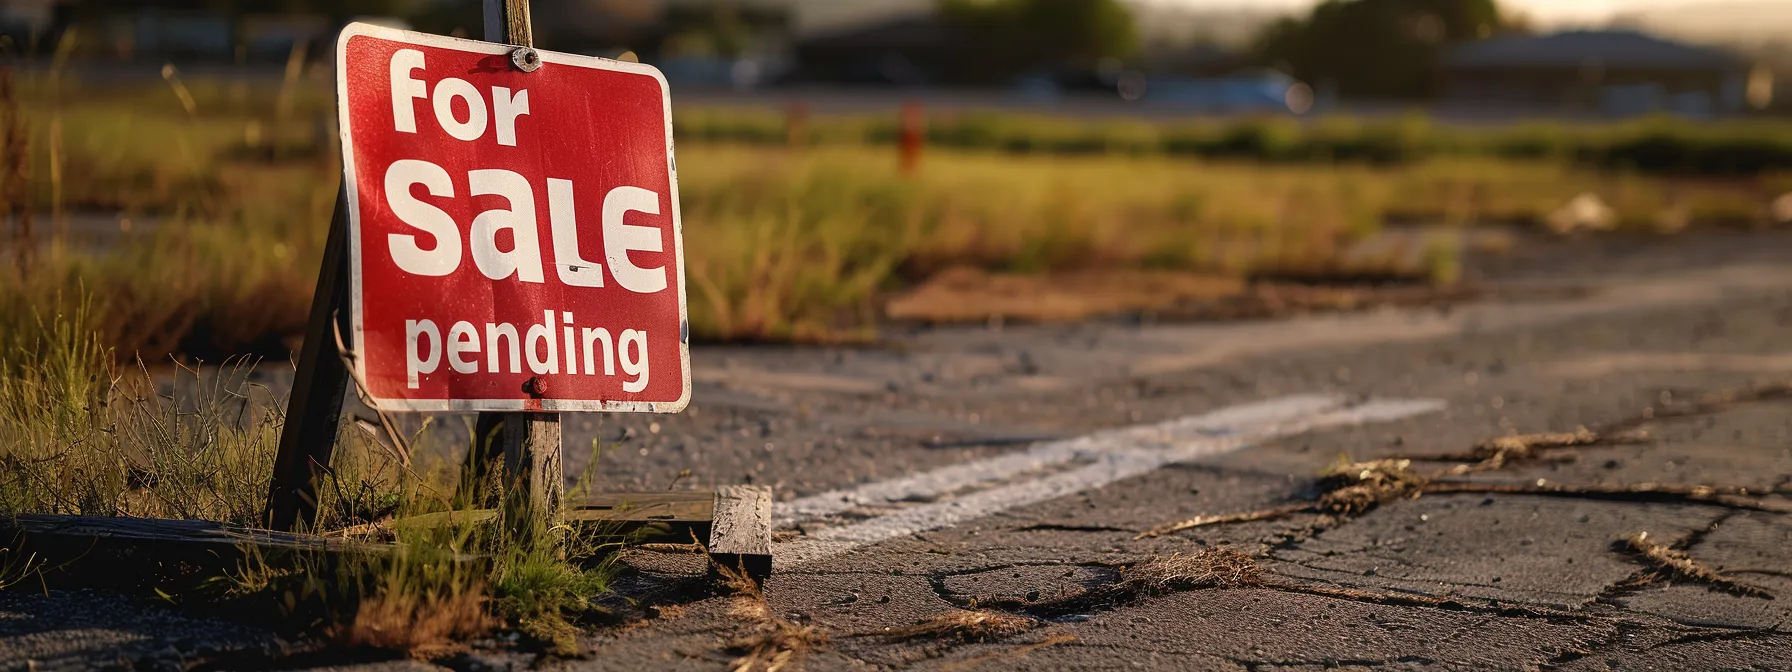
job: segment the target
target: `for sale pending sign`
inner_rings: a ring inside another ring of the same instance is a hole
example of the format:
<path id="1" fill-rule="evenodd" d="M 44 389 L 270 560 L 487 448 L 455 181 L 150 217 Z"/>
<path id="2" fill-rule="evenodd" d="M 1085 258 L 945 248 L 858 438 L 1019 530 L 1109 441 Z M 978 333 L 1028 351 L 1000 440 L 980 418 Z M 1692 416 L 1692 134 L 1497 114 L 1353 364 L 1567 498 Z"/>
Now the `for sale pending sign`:
<path id="1" fill-rule="evenodd" d="M 508 46 L 353 24 L 338 41 L 338 94 L 349 217 L 355 365 L 376 406 L 392 410 L 445 411 L 585 410 L 677 412 L 688 403 L 690 384 L 683 259 L 667 84 L 657 70 L 647 65 L 547 52 L 533 73 L 512 66 Z"/>

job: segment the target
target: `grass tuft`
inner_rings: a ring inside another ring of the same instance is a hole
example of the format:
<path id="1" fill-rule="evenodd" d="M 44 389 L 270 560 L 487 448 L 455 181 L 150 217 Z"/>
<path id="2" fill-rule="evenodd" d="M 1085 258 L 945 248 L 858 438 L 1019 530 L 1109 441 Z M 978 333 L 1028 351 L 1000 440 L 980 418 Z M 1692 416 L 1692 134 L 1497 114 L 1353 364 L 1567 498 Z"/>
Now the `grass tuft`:
<path id="1" fill-rule="evenodd" d="M 1389 459 L 1364 462 L 1341 461 L 1327 470 L 1320 478 L 1319 486 L 1324 492 L 1318 503 L 1318 508 L 1335 516 L 1350 517 L 1360 515 L 1383 504 L 1400 499 L 1418 497 L 1429 480 L 1411 471 L 1411 461 L 1406 459 Z"/>
<path id="2" fill-rule="evenodd" d="M 908 627 L 897 629 L 887 633 L 892 641 L 909 641 L 919 639 L 947 640 L 977 643 L 998 640 L 1033 629 L 1039 625 L 1038 621 L 1026 617 L 985 610 L 967 610 L 959 609 L 935 616 Z"/>
<path id="3" fill-rule="evenodd" d="M 1167 557 L 1155 557 L 1122 571 L 1119 589 L 1128 593 L 1150 595 L 1214 588 L 1237 588 L 1261 584 L 1261 572 L 1255 560 L 1248 556 L 1228 548 L 1210 548 L 1187 554 L 1178 553 Z"/>

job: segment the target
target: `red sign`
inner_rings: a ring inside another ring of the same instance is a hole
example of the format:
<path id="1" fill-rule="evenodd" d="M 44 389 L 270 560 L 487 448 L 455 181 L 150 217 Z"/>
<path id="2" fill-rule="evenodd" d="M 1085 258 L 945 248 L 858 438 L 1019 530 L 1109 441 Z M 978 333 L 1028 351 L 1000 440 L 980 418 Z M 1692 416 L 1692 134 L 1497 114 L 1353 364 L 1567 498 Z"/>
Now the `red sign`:
<path id="1" fill-rule="evenodd" d="M 676 412 L 688 403 L 690 386 L 684 271 L 667 84 L 652 66 L 543 51 L 532 73 L 512 65 L 509 46 L 353 24 L 338 43 L 338 98 L 348 200 L 355 364 L 377 407 L 394 410 L 447 411 L 582 410 Z"/>

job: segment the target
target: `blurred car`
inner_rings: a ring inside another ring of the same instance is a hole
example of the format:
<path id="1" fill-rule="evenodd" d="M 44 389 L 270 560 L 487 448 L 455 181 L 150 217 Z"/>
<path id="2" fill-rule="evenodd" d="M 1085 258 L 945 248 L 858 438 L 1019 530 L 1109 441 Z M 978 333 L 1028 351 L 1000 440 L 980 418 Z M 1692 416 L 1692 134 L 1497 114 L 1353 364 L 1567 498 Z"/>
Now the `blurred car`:
<path id="1" fill-rule="evenodd" d="M 1273 70 L 1252 70 L 1216 78 L 1152 77 L 1147 80 L 1141 100 L 1154 105 L 1174 106 L 1192 111 L 1222 113 L 1278 112 L 1304 112 L 1310 104 L 1310 93 L 1306 96 L 1307 104 L 1290 109 L 1302 97 L 1289 95 L 1298 90 L 1307 90 L 1306 85 L 1287 75 Z"/>

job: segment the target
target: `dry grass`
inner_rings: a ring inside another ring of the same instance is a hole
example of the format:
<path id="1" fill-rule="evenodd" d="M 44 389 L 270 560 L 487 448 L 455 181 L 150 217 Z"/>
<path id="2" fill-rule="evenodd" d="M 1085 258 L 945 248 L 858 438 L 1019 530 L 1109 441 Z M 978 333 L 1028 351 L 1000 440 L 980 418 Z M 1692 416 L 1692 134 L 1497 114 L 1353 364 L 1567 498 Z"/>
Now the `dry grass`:
<path id="1" fill-rule="evenodd" d="M 1411 471 L 1411 461 L 1404 459 L 1387 459 L 1365 462 L 1341 461 L 1322 474 L 1319 485 L 1323 492 L 1315 508 L 1332 515 L 1342 517 L 1358 516 L 1393 500 L 1417 498 L 1429 480 Z"/>
<path id="2" fill-rule="evenodd" d="M 679 147 L 693 333 L 699 338 L 789 341 L 867 340 L 887 314 L 942 322 L 965 317 L 949 285 L 939 272 L 960 267 L 987 274 L 989 314 L 1073 314 L 1105 301 L 1156 307 L 1166 296 L 1207 295 L 1213 290 L 1178 281 L 1153 282 L 1160 296 L 1113 290 L 1121 280 L 1086 280 L 1113 271 L 1164 270 L 1222 285 L 1246 276 L 1400 277 L 1449 283 L 1461 272 L 1456 249 L 1388 250 L 1381 257 L 1346 257 L 1351 247 L 1391 218 L 1456 226 L 1480 222 L 1540 222 L 1580 194 L 1596 194 L 1610 206 L 1619 227 L 1653 230 L 1666 212 L 1696 224 L 1757 222 L 1792 178 L 1683 180 L 1590 170 L 1555 157 L 1514 159 L 1460 151 L 1394 164 L 1209 161 L 1149 152 L 1111 151 L 1160 132 L 1147 125 L 1117 124 L 1073 156 L 930 149 L 917 176 L 901 175 L 892 150 L 855 141 L 790 148 L 780 126 L 775 146 L 700 141 L 731 136 L 694 131 Z M 193 109 L 167 89 L 100 89 L 35 81 L 21 90 L 37 210 L 159 220 L 153 231 L 111 235 L 105 251 L 77 241 L 63 254 L 46 255 L 27 278 L 0 278 L 0 333 L 20 328 L 17 316 L 84 292 L 94 297 L 97 329 L 117 352 L 157 361 L 165 354 L 284 353 L 302 326 L 338 179 L 328 134 L 318 134 L 310 120 L 329 111 L 328 89 L 306 87 L 278 92 L 225 81 L 183 79 Z M 959 125 L 956 135 L 1018 138 L 1079 135 L 1063 123 L 997 116 Z M 1411 133 L 1342 122 L 1317 125 L 1314 136 L 1329 144 L 1358 135 L 1378 143 Z M 1071 285 L 1043 308 L 1013 297 L 1041 285 Z M 1227 137 L 1275 140 L 1282 132 L 1273 128 Z M 817 120 L 811 137 L 827 137 L 829 122 Z M 1277 294 L 1258 303 L 1304 303 Z M 1327 306 L 1348 306 L 1356 298 L 1325 299 Z"/>
<path id="3" fill-rule="evenodd" d="M 1431 484 L 1431 478 L 1412 472 L 1410 459 L 1387 459 L 1363 462 L 1354 462 L 1342 459 L 1324 471 L 1316 483 L 1321 493 L 1316 501 L 1232 514 L 1203 516 L 1168 523 L 1140 532 L 1135 538 L 1155 537 L 1203 527 L 1282 519 L 1299 514 L 1314 513 L 1322 516 L 1319 526 L 1327 526 L 1362 515 L 1387 503 L 1401 499 L 1415 499 L 1422 495 Z"/>
<path id="4" fill-rule="evenodd" d="M 938 273 L 912 290 L 890 299 L 884 314 L 896 320 L 942 323 L 983 321 L 992 316 L 1023 322 L 1059 322 L 1083 319 L 1092 315 L 1167 310 L 1188 301 L 1210 301 L 1238 294 L 1246 289 L 1242 278 L 1171 271 L 1121 270 L 1110 272 L 1074 272 L 1062 275 L 1016 274 L 992 275 L 976 268 L 960 267 Z"/>
<path id="5" fill-rule="evenodd" d="M 1156 557 L 1123 570 L 1116 590 L 1135 595 L 1160 595 L 1175 592 L 1216 588 L 1223 589 L 1259 585 L 1262 581 L 1259 567 L 1254 559 L 1231 549 L 1222 547 L 1206 549 L 1187 554 L 1178 553 L 1167 557 Z"/>
<path id="6" fill-rule="evenodd" d="M 432 658 L 464 649 L 466 640 L 488 633 L 501 623 L 491 612 L 489 597 L 482 585 L 461 586 L 449 594 L 429 594 L 418 596 L 406 593 L 385 593 L 362 599 L 349 625 L 339 627 L 332 633 L 333 639 L 351 648 L 373 648 L 407 652 L 418 658 Z"/>
<path id="7" fill-rule="evenodd" d="M 19 512 L 207 519 L 249 525 L 258 520 L 282 420 L 279 401 L 264 389 L 246 382 L 254 365 L 241 360 L 211 371 L 181 368 L 160 380 L 141 367 L 126 369 L 116 366 L 112 354 L 88 328 L 86 311 L 42 317 L 31 334 L 0 354 L 0 460 L 0 513 Z"/>
<path id="8" fill-rule="evenodd" d="M 828 633 L 821 627 L 794 623 L 772 612 L 758 583 L 741 570 L 720 565 L 714 565 L 720 574 L 723 589 L 730 594 L 729 616 L 739 622 L 742 631 L 727 644 L 727 651 L 738 656 L 729 665 L 731 672 L 775 672 L 800 666 L 805 653 L 829 643 Z"/>
<path id="9" fill-rule="evenodd" d="M 910 626 L 893 630 L 887 633 L 889 639 L 900 642 L 921 639 L 945 640 L 961 642 L 985 642 L 1001 639 L 1030 630 L 1038 626 L 1039 622 L 1030 618 L 995 611 L 962 609 L 951 611 L 929 618 Z"/>
<path id="10" fill-rule="evenodd" d="M 1649 541 L 1647 532 L 1640 532 L 1622 539 L 1619 543 L 1620 547 L 1643 562 L 1650 569 L 1648 574 L 1638 578 L 1641 582 L 1664 581 L 1688 583 L 1707 586 L 1713 589 L 1739 596 L 1774 599 L 1774 594 L 1764 588 L 1736 581 L 1693 559 L 1683 550 Z"/>
<path id="11" fill-rule="evenodd" d="M 1647 432 L 1635 431 L 1623 431 L 1603 433 L 1580 427 L 1573 432 L 1532 434 L 1500 437 L 1484 441 L 1476 446 L 1468 456 L 1479 460 L 1472 464 L 1455 471 L 1480 471 L 1500 469 L 1510 463 L 1538 460 L 1547 451 L 1580 446 L 1627 444 L 1646 442 L 1649 438 Z"/>

